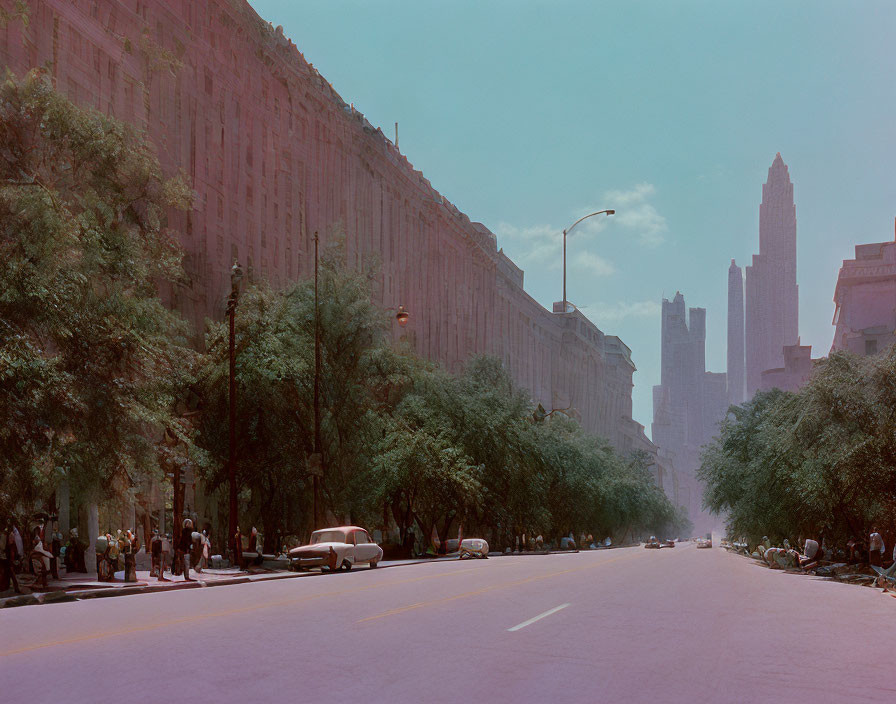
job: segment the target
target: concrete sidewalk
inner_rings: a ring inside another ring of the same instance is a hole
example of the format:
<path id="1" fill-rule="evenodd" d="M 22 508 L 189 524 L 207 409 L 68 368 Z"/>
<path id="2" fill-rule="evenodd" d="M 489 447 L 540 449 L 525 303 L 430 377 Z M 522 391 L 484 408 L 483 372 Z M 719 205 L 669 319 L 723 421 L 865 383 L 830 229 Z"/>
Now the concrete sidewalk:
<path id="1" fill-rule="evenodd" d="M 11 607 L 160 592 L 165 591 L 223 586 L 257 582 L 325 575 L 321 570 L 302 572 L 274 569 L 255 569 L 248 571 L 231 568 L 204 569 L 200 574 L 191 569 L 191 581 L 185 581 L 183 577 L 168 575 L 164 581 L 159 581 L 146 570 L 137 570 L 137 582 L 123 582 L 123 571 L 116 572 L 116 582 L 103 582 L 92 580 L 85 574 L 64 575 L 58 580 L 48 580 L 47 589 L 32 590 L 32 576 L 27 574 L 19 575 L 20 584 L 25 593 L 18 595 L 8 592 L 0 600 L 0 609 Z M 443 556 L 381 561 L 376 569 L 435 563 L 460 559 L 458 553 Z M 488 558 L 565 554 L 576 554 L 578 550 L 548 551 L 503 553 L 491 552 Z M 364 564 L 355 569 L 368 569 Z"/>
<path id="2" fill-rule="evenodd" d="M 245 583 L 317 576 L 326 574 L 319 570 L 300 572 L 284 570 L 241 570 L 235 567 L 215 569 L 205 569 L 201 572 L 191 571 L 191 581 L 186 581 L 182 576 L 172 576 L 168 571 L 164 581 L 151 577 L 149 571 L 137 570 L 137 582 L 123 582 L 124 572 L 116 572 L 116 582 L 103 582 L 90 579 L 89 575 L 81 574 L 64 575 L 58 580 L 50 579 L 46 588 L 33 589 L 32 575 L 25 574 L 18 575 L 23 594 L 13 594 L 0 598 L 0 608 L 137 594 L 232 585 Z M 427 558 L 381 561 L 376 569 L 432 563 L 439 561 L 460 559 L 455 555 L 436 558 Z M 365 565 L 355 569 L 368 569 Z"/>

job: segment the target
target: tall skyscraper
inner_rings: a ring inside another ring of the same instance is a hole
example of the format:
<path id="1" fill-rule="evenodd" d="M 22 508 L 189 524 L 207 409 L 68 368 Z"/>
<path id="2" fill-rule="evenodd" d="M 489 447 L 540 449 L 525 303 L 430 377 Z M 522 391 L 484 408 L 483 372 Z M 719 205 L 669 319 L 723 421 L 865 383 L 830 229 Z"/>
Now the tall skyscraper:
<path id="1" fill-rule="evenodd" d="M 760 209 L 760 250 L 758 255 L 753 255 L 752 266 L 746 267 L 745 347 L 747 397 L 751 397 L 760 386 L 762 371 L 784 367 L 783 347 L 798 344 L 798 287 L 796 281 L 796 221 L 793 185 L 790 180 L 788 168 L 778 152 L 768 172 L 768 181 L 763 185 Z"/>
<path id="2" fill-rule="evenodd" d="M 653 388 L 654 410 L 652 428 L 652 439 L 672 467 L 673 500 L 687 509 L 698 534 L 712 528 L 716 521 L 701 511 L 702 490 L 696 476 L 702 446 L 717 433 L 718 422 L 724 417 L 726 408 L 726 374 L 707 372 L 705 366 L 706 312 L 704 308 L 687 308 L 682 294 L 678 291 L 673 300 L 662 300 L 661 383 Z"/>
<path id="3" fill-rule="evenodd" d="M 732 258 L 728 276 L 728 317 L 727 340 L 727 400 L 729 405 L 740 405 L 745 399 L 745 360 L 744 337 L 744 290 L 742 270 Z"/>

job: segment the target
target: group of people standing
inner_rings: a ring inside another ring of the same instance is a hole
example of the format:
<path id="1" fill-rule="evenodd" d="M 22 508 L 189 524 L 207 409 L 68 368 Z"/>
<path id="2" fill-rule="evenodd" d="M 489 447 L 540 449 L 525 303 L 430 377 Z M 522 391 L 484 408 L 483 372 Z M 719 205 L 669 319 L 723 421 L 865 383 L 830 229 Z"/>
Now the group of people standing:
<path id="1" fill-rule="evenodd" d="M 58 580 L 60 562 L 64 563 L 67 572 L 87 572 L 85 561 L 85 546 L 79 541 L 77 528 L 71 529 L 68 543 L 64 545 L 54 515 L 51 529 L 43 518 L 24 538 L 14 519 L 8 520 L 0 537 L 0 593 L 12 587 L 16 593 L 22 593 L 16 573 L 25 570 L 36 574 L 35 586 L 46 587 L 48 576 Z M 208 528 L 200 532 L 195 529 L 192 519 L 185 518 L 178 539 L 154 529 L 147 550 L 151 557 L 151 576 L 162 582 L 170 581 L 173 576 L 183 576 L 184 581 L 194 581 L 190 572 L 201 573 L 210 563 L 212 544 Z M 135 530 L 129 529 L 99 536 L 95 542 L 97 574 L 99 581 L 115 581 L 116 573 L 123 570 L 125 582 L 136 582 L 136 558 L 141 546 Z M 230 544 L 235 565 L 242 569 L 251 564 L 261 564 L 262 558 L 257 530 L 253 527 L 247 538 L 248 545 L 244 547 L 244 539 L 238 526 Z"/>
<path id="2" fill-rule="evenodd" d="M 11 518 L 7 520 L 4 531 L 0 536 L 0 592 L 5 591 L 11 586 L 16 593 L 22 593 L 16 572 L 27 571 L 35 576 L 37 586 L 46 587 L 49 575 L 58 580 L 59 558 L 63 554 L 62 537 L 54 517 L 52 517 L 52 527 L 48 526 L 45 518 L 41 518 L 28 534 L 28 545 L 19 530 L 17 522 Z"/>
<path id="3" fill-rule="evenodd" d="M 190 577 L 190 568 L 200 574 L 208 565 L 211 554 L 211 541 L 208 528 L 201 532 L 194 531 L 193 521 L 188 518 L 184 520 L 179 539 L 173 543 L 170 534 L 163 536 L 155 529 L 150 543 L 151 565 L 150 577 L 155 577 L 160 581 L 169 581 L 163 574 L 170 568 L 172 576 L 183 575 L 185 581 L 193 581 Z M 172 561 L 172 546 L 174 552 Z"/>

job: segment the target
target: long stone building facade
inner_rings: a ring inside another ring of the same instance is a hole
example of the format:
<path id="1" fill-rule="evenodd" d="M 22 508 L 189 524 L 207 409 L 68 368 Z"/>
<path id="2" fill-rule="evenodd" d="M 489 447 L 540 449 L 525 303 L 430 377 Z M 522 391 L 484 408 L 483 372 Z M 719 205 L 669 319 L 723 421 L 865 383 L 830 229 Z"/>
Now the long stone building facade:
<path id="1" fill-rule="evenodd" d="M 183 170 L 194 186 L 194 207 L 189 213 L 172 213 L 170 222 L 186 250 L 188 285 L 167 294 L 170 301 L 201 329 L 205 317 L 223 317 L 231 263 L 238 259 L 251 277 L 265 277 L 277 287 L 313 272 L 313 232 L 325 239 L 337 228 L 344 232 L 349 263 L 358 267 L 375 258 L 383 272 L 376 296 L 384 307 L 406 306 L 413 314 L 404 333 L 418 353 L 456 372 L 472 354 L 486 353 L 500 357 L 514 378 L 546 408 L 573 408 L 586 430 L 607 437 L 615 447 L 655 450 L 631 415 L 632 361 L 628 348 L 576 311 L 554 314 L 524 292 L 523 273 L 498 247 L 494 233 L 472 221 L 436 190 L 384 134 L 341 97 L 281 31 L 261 19 L 244 0 L 29 0 L 28 23 L 13 19 L 0 30 L 0 63 L 20 76 L 33 67 L 45 67 L 55 86 L 76 102 L 144 128 L 168 174 Z M 0 0 L 0 5 L 12 9 L 12 0 Z"/>

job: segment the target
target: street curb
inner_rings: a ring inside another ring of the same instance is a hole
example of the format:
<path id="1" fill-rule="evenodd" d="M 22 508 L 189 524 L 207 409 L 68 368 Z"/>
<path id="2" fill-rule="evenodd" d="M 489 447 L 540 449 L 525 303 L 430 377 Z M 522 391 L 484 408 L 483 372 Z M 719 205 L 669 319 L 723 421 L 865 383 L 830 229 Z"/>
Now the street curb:
<path id="1" fill-rule="evenodd" d="M 155 583 L 131 587 L 111 587 L 62 591 L 42 592 L 8 597 L 0 600 L 0 609 L 54 603 L 62 603 L 83 600 L 156 593 L 181 590 L 228 586 L 318 576 L 323 576 L 323 572 L 289 572 L 267 575 L 258 575 L 254 580 L 249 574 L 229 579 L 210 581 L 195 580 L 188 584 L 183 582 Z M 557 551 L 514 553 L 500 553 L 489 555 L 490 558 L 505 557 L 521 557 L 598 552 L 598 550 L 559 550 Z M 425 558 L 398 564 L 386 565 L 380 564 L 376 569 L 386 569 L 439 563 L 453 561 L 460 561 L 460 557 L 447 557 Z M 599 550 L 634 547 L 638 544 L 613 546 Z"/>
<path id="2" fill-rule="evenodd" d="M 207 581 L 195 580 L 191 583 L 187 584 L 182 581 L 166 583 L 156 583 L 130 587 L 111 587 L 62 591 L 43 592 L 12 596 L 0 600 L 0 609 L 37 605 L 48 603 L 59 603 L 84 600 L 193 589 L 227 586 L 318 576 L 324 573 L 310 572 L 289 572 L 280 574 L 260 575 L 254 579 L 250 576 L 244 575 L 224 580 Z M 377 569 L 386 569 L 398 567 L 406 567 L 419 564 L 429 564 L 458 558 L 441 558 L 391 565 L 379 565 Z"/>

